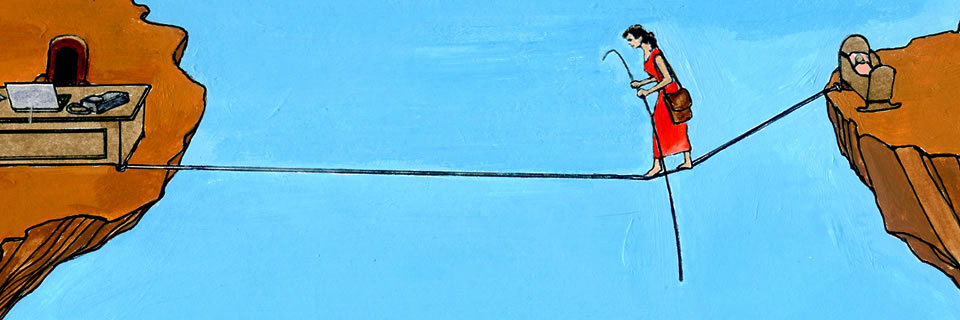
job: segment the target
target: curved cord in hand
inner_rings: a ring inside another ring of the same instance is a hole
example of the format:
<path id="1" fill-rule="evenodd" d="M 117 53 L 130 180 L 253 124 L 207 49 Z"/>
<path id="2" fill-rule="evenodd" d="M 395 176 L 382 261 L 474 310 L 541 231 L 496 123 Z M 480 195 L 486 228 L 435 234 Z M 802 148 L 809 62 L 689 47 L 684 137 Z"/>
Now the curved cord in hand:
<path id="1" fill-rule="evenodd" d="M 660 154 L 659 161 L 668 194 L 675 237 L 678 265 L 678 273 L 679 281 L 683 282 L 683 274 L 682 255 L 679 231 L 676 210 L 672 192 L 672 188 L 668 177 L 670 173 L 667 169 L 664 161 L 665 155 L 663 154 L 662 147 L 656 128 L 654 117 L 646 98 L 646 95 L 641 97 L 650 116 L 650 120 L 653 130 L 653 136 L 657 143 L 657 147 Z"/>
<path id="2" fill-rule="evenodd" d="M 614 49 L 610 49 L 612 50 L 607 51 L 602 58 L 602 61 L 605 61 L 606 57 L 611 53 L 612 53 L 616 54 L 626 70 L 631 81 L 631 83 L 636 80 L 635 79 L 632 73 L 629 68 L 629 67 L 620 53 Z"/>

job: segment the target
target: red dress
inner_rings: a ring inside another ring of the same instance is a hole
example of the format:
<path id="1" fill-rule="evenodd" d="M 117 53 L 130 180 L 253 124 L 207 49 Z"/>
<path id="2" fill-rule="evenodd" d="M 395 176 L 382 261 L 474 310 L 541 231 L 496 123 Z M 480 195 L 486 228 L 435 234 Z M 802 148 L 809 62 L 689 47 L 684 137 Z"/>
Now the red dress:
<path id="1" fill-rule="evenodd" d="M 658 94 L 658 98 L 654 110 L 654 119 L 656 135 L 653 139 L 653 154 L 656 159 L 661 158 L 660 150 L 657 145 L 659 140 L 662 144 L 662 152 L 668 156 L 674 154 L 691 150 L 687 132 L 687 123 L 674 124 L 664 102 L 663 90 L 669 93 L 677 92 L 680 88 L 675 81 L 668 85 Z M 659 55 L 663 55 L 658 48 L 654 48 L 644 64 L 644 70 L 650 75 L 656 79 L 658 83 L 663 80 L 663 76 L 657 69 L 655 58 Z"/>

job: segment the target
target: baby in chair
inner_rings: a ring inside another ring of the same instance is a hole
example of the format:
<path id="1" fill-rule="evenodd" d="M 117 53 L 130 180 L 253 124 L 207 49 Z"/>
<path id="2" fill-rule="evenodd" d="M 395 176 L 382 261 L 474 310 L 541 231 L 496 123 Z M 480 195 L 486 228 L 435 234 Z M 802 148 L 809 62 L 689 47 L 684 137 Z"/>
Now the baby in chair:
<path id="1" fill-rule="evenodd" d="M 895 71 L 892 67 L 881 64 L 878 56 L 870 48 L 866 39 L 860 35 L 851 35 L 844 40 L 839 52 L 839 64 L 841 84 L 845 88 L 852 89 L 865 100 L 865 106 L 858 107 L 856 111 L 865 112 L 874 112 L 895 109 L 900 107 L 899 103 L 894 104 L 890 101 L 892 97 Z"/>

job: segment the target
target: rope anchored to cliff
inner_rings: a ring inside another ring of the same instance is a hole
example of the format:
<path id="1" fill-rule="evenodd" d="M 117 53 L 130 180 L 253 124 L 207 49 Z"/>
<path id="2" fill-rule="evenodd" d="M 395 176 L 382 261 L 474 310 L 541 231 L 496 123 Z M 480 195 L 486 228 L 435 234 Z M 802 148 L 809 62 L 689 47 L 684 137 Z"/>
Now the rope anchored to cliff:
<path id="1" fill-rule="evenodd" d="M 128 169 L 141 170 L 213 171 L 280 173 L 316 174 L 369 175 L 394 176 L 468 177 L 505 178 L 550 179 L 602 180 L 651 180 L 663 177 L 665 182 L 670 206 L 676 244 L 679 282 L 683 282 L 683 269 L 681 245 L 675 204 L 669 179 L 669 175 L 678 171 L 677 169 L 669 170 L 664 170 L 657 174 L 651 176 L 631 174 L 584 173 L 509 172 L 487 171 L 418 170 L 363 169 L 343 168 L 308 168 L 286 167 L 252 166 L 173 165 L 126 164 L 117 167 L 121 172 Z M 694 167 L 767 127 L 831 91 L 839 91 L 839 83 L 818 92 L 751 128 L 692 161 Z M 653 125 L 653 115 L 645 96 L 643 100 Z M 622 57 L 620 58 L 633 81 L 633 76 Z M 667 169 L 662 156 L 658 159 L 662 168 Z M 654 139 L 660 139 L 654 130 Z"/>
<path id="2" fill-rule="evenodd" d="M 647 176 L 636 174 L 586 173 L 513 172 L 489 171 L 420 170 L 364 169 L 342 168 L 273 167 L 269 166 L 225 166 L 203 165 L 164 165 L 142 164 L 127 164 L 117 167 L 121 171 L 129 169 L 148 170 L 213 171 L 278 173 L 319 174 L 366 175 L 398 176 L 467 177 L 508 178 L 549 179 L 606 180 L 638 180 L 643 181 L 656 179 L 677 172 L 677 170 L 667 170 L 652 176 Z M 830 88 L 825 89 L 796 104 L 708 152 L 693 160 L 694 166 L 704 162 L 715 155 L 761 130 L 815 100 L 825 93 L 839 89 L 837 85 Z"/>

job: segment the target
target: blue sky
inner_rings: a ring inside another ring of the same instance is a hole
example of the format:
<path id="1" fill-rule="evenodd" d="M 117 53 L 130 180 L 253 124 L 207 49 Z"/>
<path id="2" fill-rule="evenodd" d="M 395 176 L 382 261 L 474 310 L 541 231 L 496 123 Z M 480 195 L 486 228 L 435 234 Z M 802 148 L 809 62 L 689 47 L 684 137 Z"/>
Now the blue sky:
<path id="1" fill-rule="evenodd" d="M 99 250 L 59 266 L 40 287 L 13 309 L 8 319 L 332 318 L 378 319 L 469 318 L 561 319 L 764 318 L 894 318 L 952 319 L 960 317 L 958 289 L 939 271 L 918 261 L 902 242 L 886 234 L 872 194 L 861 184 L 840 154 L 821 99 L 694 169 L 673 177 L 684 253 L 686 281 L 677 283 L 673 232 L 662 182 L 524 180 L 183 172 L 169 184 L 165 198 L 135 227 Z M 237 5 L 227 1 L 148 1 L 151 20 L 185 27 L 191 33 L 183 68 L 208 87 L 208 112 L 183 162 L 199 164 L 520 171 L 642 173 L 650 166 L 650 125 L 619 64 L 600 62 L 603 51 L 619 49 L 638 75 L 642 58 L 619 37 L 625 27 L 640 22 L 656 33 L 662 48 L 696 101 L 689 134 L 697 156 L 823 88 L 834 66 L 837 46 L 848 33 L 864 33 L 875 47 L 902 47 L 913 37 L 957 28 L 960 4 L 948 1 L 917 3 L 874 1 L 779 3 L 610 2 L 486 1 L 477 3 L 365 1 L 348 4 L 291 1 Z"/>

